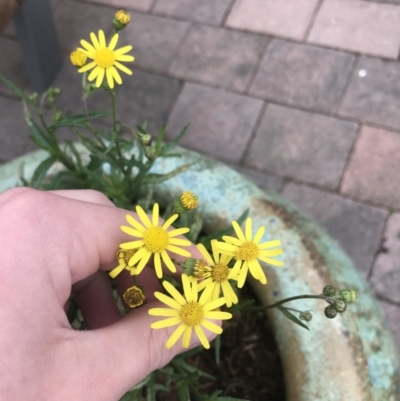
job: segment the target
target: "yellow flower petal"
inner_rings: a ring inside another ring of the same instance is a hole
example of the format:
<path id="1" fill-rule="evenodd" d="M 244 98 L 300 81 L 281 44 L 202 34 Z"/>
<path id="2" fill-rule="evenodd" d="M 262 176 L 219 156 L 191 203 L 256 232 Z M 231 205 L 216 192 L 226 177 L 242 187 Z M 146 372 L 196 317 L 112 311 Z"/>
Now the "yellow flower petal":
<path id="1" fill-rule="evenodd" d="M 223 298 L 219 298 L 216 300 L 214 300 L 204 305 L 203 304 L 203 308 L 204 312 L 210 311 L 212 310 L 220 307 L 226 303 L 226 300 Z"/>
<path id="2" fill-rule="evenodd" d="M 105 70 L 104 68 L 96 67 L 99 68 L 99 71 L 97 76 L 95 85 L 96 87 L 100 87 L 101 86 L 104 79 L 105 74 Z"/>
<path id="3" fill-rule="evenodd" d="M 252 220 L 251 218 L 247 218 L 245 225 L 245 237 L 248 242 L 252 241 Z"/>
<path id="4" fill-rule="evenodd" d="M 167 250 L 168 250 L 178 255 L 184 256 L 185 257 L 189 257 L 191 256 L 191 252 L 188 251 L 177 247 L 177 246 L 172 245 L 168 245 Z"/>
<path id="5" fill-rule="evenodd" d="M 208 264 L 208 265 L 212 266 L 215 264 L 214 261 L 207 250 L 202 243 L 196 245 L 197 248 L 200 252 L 205 260 Z"/>
<path id="6" fill-rule="evenodd" d="M 155 270 L 157 278 L 161 279 L 163 275 L 161 262 L 160 255 L 159 253 L 155 253 L 154 256 L 154 262 Z"/>
<path id="7" fill-rule="evenodd" d="M 159 207 L 158 203 L 155 203 L 153 207 L 152 214 L 152 222 L 153 226 L 158 226 L 159 220 Z"/>
<path id="8" fill-rule="evenodd" d="M 97 66 L 96 62 L 92 61 L 94 62 L 91 62 L 78 69 L 78 72 L 81 73 L 88 71 L 92 69 Z"/>
<path id="9" fill-rule="evenodd" d="M 209 349 L 210 347 L 209 341 L 208 340 L 201 326 L 194 326 L 195 330 L 196 333 L 200 341 L 204 348 Z"/>
<path id="10" fill-rule="evenodd" d="M 170 238 L 169 241 L 170 244 L 175 245 L 184 246 L 188 246 L 192 243 L 188 240 L 179 238 Z"/>
<path id="11" fill-rule="evenodd" d="M 114 65 L 122 71 L 129 75 L 132 75 L 132 71 L 130 70 L 122 64 L 117 61 L 115 61 Z"/>
<path id="12" fill-rule="evenodd" d="M 129 260 L 128 265 L 130 266 L 134 266 L 141 258 L 146 257 L 144 256 L 150 253 L 144 248 L 140 248 Z"/>
<path id="13" fill-rule="evenodd" d="M 174 273 L 177 271 L 175 266 L 171 259 L 165 250 L 161 254 L 161 256 L 164 262 L 172 273 Z"/>
<path id="14" fill-rule="evenodd" d="M 97 66 L 91 71 L 91 72 L 88 77 L 89 82 L 90 81 L 93 81 L 96 77 L 97 79 L 98 74 L 99 74 L 101 69 Z"/>
<path id="15" fill-rule="evenodd" d="M 189 278 L 186 274 L 182 274 L 181 279 L 182 277 L 182 283 L 185 297 L 188 303 L 193 302 L 193 293 L 191 285 L 191 282 Z"/>
<path id="16" fill-rule="evenodd" d="M 246 239 L 239 225 L 236 221 L 232 221 L 232 225 L 237 236 L 239 240 L 243 241 L 244 243 L 246 240 Z"/>
<path id="17" fill-rule="evenodd" d="M 178 214 L 175 214 L 171 216 L 163 223 L 162 228 L 166 230 L 179 216 Z M 173 232 L 172 230 L 171 232 Z"/>
<path id="18" fill-rule="evenodd" d="M 261 250 L 260 253 L 261 256 L 268 257 L 278 256 L 282 254 L 283 252 L 284 251 L 280 248 L 276 248 L 278 249 L 266 250 Z"/>
<path id="19" fill-rule="evenodd" d="M 174 299 L 160 292 L 156 291 L 154 294 L 155 297 L 160 301 L 174 309 L 178 311 L 181 309 L 182 305 L 179 303 Z"/>
<path id="20" fill-rule="evenodd" d="M 254 243 L 258 244 L 262 238 L 262 235 L 263 237 L 265 231 L 265 227 L 263 226 L 261 226 L 258 230 L 253 240 Z"/>
<path id="21" fill-rule="evenodd" d="M 106 47 L 106 42 L 105 35 L 103 30 L 99 30 L 98 35 L 100 48 L 102 48 Z"/>
<path id="22" fill-rule="evenodd" d="M 120 56 L 116 56 L 115 58 L 117 61 L 128 62 L 132 62 L 134 61 L 134 57 L 130 55 L 118 55 Z"/>
<path id="23" fill-rule="evenodd" d="M 166 346 L 167 349 L 170 349 L 177 341 L 181 336 L 185 330 L 186 329 L 185 325 L 181 324 L 181 325 L 176 328 L 176 329 L 171 335 L 167 341 Z"/>
<path id="24" fill-rule="evenodd" d="M 157 316 L 168 316 L 172 317 L 175 316 L 179 316 L 179 311 L 174 309 L 164 308 L 153 308 L 148 311 L 148 312 L 150 315 Z"/>
<path id="25" fill-rule="evenodd" d="M 107 67 L 106 72 L 106 76 L 108 85 L 110 89 L 113 89 L 114 87 L 114 82 L 112 72 L 109 67 L 108 69 Z"/>
<path id="26" fill-rule="evenodd" d="M 120 75 L 119 74 L 117 70 L 113 65 L 111 68 L 110 66 L 110 70 L 112 74 L 114 79 L 118 84 L 122 84 L 122 80 Z"/>
<path id="27" fill-rule="evenodd" d="M 221 334 L 223 330 L 222 329 L 221 327 L 212 322 L 205 319 L 204 319 L 202 323 L 202 325 L 210 331 L 217 334 Z"/>
<path id="28" fill-rule="evenodd" d="M 119 38 L 119 37 L 118 33 L 115 33 L 112 37 L 108 46 L 108 47 L 110 50 L 114 50 Z"/>
<path id="29" fill-rule="evenodd" d="M 139 275 L 142 271 L 148 262 L 151 256 L 151 254 L 152 253 L 148 252 L 144 254 L 140 260 L 137 266 L 136 267 L 137 271 L 136 274 Z"/>
<path id="30" fill-rule="evenodd" d="M 174 299 L 181 305 L 183 305 L 187 303 L 186 299 L 184 298 L 182 294 L 180 294 L 176 288 L 170 283 L 164 280 L 162 284 L 164 287 L 173 298 Z"/>
<path id="31" fill-rule="evenodd" d="M 147 229 L 137 221 L 134 217 L 130 215 L 126 215 L 126 219 L 128 222 L 130 224 L 136 229 L 139 231 L 143 232 Z"/>
<path id="32" fill-rule="evenodd" d="M 238 288 L 242 288 L 245 282 L 247 276 L 248 270 L 248 264 L 246 263 L 244 263 L 241 269 L 238 282 Z"/>
<path id="33" fill-rule="evenodd" d="M 133 241 L 120 244 L 120 248 L 124 250 L 135 249 L 140 247 L 145 244 L 144 243 L 143 240 L 136 240 L 138 241 Z"/>
<path id="34" fill-rule="evenodd" d="M 216 311 L 206 311 L 204 315 L 205 318 L 215 320 L 227 320 L 232 318 L 232 314 L 228 312 Z"/>
<path id="35" fill-rule="evenodd" d="M 264 249 L 277 247 L 281 245 L 281 241 L 279 240 L 271 240 L 273 241 L 268 241 L 257 245 L 259 249 Z"/>
<path id="36" fill-rule="evenodd" d="M 238 247 L 242 245 L 244 241 L 242 241 L 237 238 L 229 236 L 223 236 L 222 239 L 226 242 L 233 245 Z"/>
<path id="37" fill-rule="evenodd" d="M 140 207 L 142 206 L 137 205 L 136 207 L 136 211 L 139 217 L 146 228 L 150 228 L 151 226 L 151 222 L 149 218 L 142 208 Z"/>
<path id="38" fill-rule="evenodd" d="M 114 51 L 114 53 L 117 57 L 118 56 L 122 55 L 130 51 L 133 47 L 130 45 L 126 45 L 128 46 L 124 46 Z"/>
<path id="39" fill-rule="evenodd" d="M 139 237 L 139 238 L 143 238 L 143 232 L 141 232 L 130 227 L 125 226 L 121 226 L 120 229 L 124 232 L 132 236 Z"/>
<path id="40" fill-rule="evenodd" d="M 183 348 L 188 348 L 190 344 L 191 337 L 192 331 L 192 327 L 188 326 L 187 328 L 186 326 L 184 333 L 183 332 L 182 344 Z"/>
<path id="41" fill-rule="evenodd" d="M 166 319 L 164 319 L 160 321 L 154 322 L 151 324 L 151 328 L 156 329 L 164 328 L 172 326 L 177 324 L 180 323 L 180 318 L 176 316 L 177 317 L 173 317 Z"/>
<path id="42" fill-rule="evenodd" d="M 178 228 L 180 229 L 176 229 L 169 231 L 168 232 L 169 237 L 175 237 L 179 235 L 181 235 L 189 232 L 191 230 L 188 228 Z M 167 228 L 170 224 L 166 227 L 165 228 L 166 223 L 164 223 L 162 227 L 165 229 L 167 229 Z M 167 222 L 169 221 L 168 219 Z M 175 219 L 174 220 L 175 222 Z"/>
<path id="43" fill-rule="evenodd" d="M 96 33 L 91 32 L 90 35 L 90 37 L 92 41 L 93 45 L 95 49 L 95 50 L 99 50 L 100 49 L 100 45 L 96 35 L 94 34 Z"/>
<path id="44" fill-rule="evenodd" d="M 116 267 L 108 273 L 111 278 L 114 278 L 124 270 L 126 266 L 125 263 L 124 264 L 120 264 L 120 265 Z"/>
<path id="45" fill-rule="evenodd" d="M 81 40 L 80 43 L 82 46 L 82 47 L 88 51 L 88 55 L 90 56 L 94 54 L 96 51 L 96 49 L 88 42 L 84 40 Z M 93 58 L 92 56 L 91 58 Z"/>
<path id="46" fill-rule="evenodd" d="M 259 259 L 263 261 L 268 264 L 275 266 L 284 266 L 284 263 L 282 261 L 260 256 Z"/>

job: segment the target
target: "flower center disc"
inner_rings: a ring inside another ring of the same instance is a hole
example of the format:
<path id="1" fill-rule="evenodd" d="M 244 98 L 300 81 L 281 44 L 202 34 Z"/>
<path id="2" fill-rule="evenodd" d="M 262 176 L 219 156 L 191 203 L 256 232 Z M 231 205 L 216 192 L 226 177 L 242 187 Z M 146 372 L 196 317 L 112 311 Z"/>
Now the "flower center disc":
<path id="1" fill-rule="evenodd" d="M 126 264 L 128 264 L 130 259 L 132 258 L 137 251 L 137 249 L 130 249 L 128 250 L 123 250 L 118 252 L 118 258 L 123 258 Z"/>
<path id="2" fill-rule="evenodd" d="M 166 231 L 160 227 L 150 227 L 145 234 L 143 239 L 145 247 L 152 253 L 160 253 L 168 247 L 169 243 L 169 239 L 168 235 Z"/>
<path id="3" fill-rule="evenodd" d="M 229 273 L 229 269 L 226 265 L 220 264 L 216 264 L 216 265 L 212 267 L 212 269 L 211 276 L 213 280 L 219 283 L 221 283 L 227 280 Z"/>
<path id="4" fill-rule="evenodd" d="M 203 308 L 199 303 L 195 302 L 191 302 L 184 305 L 183 305 L 179 315 L 180 318 L 185 325 L 192 327 L 198 325 L 202 322 L 204 314 L 203 309 Z"/>
<path id="5" fill-rule="evenodd" d="M 235 255 L 237 259 L 247 261 L 255 259 L 259 256 L 259 250 L 256 244 L 252 242 L 246 242 L 237 250 L 236 255 Z"/>
<path id="6" fill-rule="evenodd" d="M 115 57 L 113 51 L 107 48 L 103 48 L 103 49 L 97 51 L 95 55 L 94 60 L 100 68 L 108 68 L 114 65 L 115 61 Z"/>

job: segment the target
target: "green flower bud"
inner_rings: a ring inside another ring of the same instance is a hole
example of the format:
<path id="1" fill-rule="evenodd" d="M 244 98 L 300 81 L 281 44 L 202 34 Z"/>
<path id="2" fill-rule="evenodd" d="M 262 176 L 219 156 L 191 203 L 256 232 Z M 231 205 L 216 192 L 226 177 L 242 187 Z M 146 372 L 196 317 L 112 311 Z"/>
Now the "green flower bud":
<path id="1" fill-rule="evenodd" d="M 206 262 L 204 260 L 200 259 L 189 258 L 179 265 L 183 268 L 185 274 L 198 278 L 204 278 L 204 276 L 210 269 Z"/>
<path id="2" fill-rule="evenodd" d="M 337 312 L 342 313 L 347 309 L 347 305 L 345 301 L 342 299 L 338 299 L 333 303 L 333 307 Z"/>
<path id="3" fill-rule="evenodd" d="M 129 24 L 130 20 L 130 14 L 125 10 L 120 10 L 116 12 L 116 13 L 113 20 L 113 26 L 116 32 L 122 30 Z"/>
<path id="4" fill-rule="evenodd" d="M 323 291 L 323 295 L 330 297 L 332 297 L 336 295 L 336 289 L 335 287 L 331 285 L 328 285 L 324 287 Z"/>
<path id="5" fill-rule="evenodd" d="M 312 320 L 312 315 L 310 311 L 304 311 L 299 314 L 299 319 L 308 322 Z"/>
<path id="6" fill-rule="evenodd" d="M 157 158 L 158 154 L 158 153 L 155 147 L 149 146 L 145 146 L 144 149 L 144 153 L 148 160 L 153 161 Z"/>
<path id="7" fill-rule="evenodd" d="M 143 145 L 147 145 L 151 143 L 152 139 L 151 135 L 147 133 L 145 134 L 139 133 L 138 131 L 137 136 L 138 136 L 140 141 Z"/>
<path id="8" fill-rule="evenodd" d="M 340 297 L 345 300 L 347 304 L 351 304 L 355 302 L 357 298 L 357 294 L 356 291 L 349 289 L 345 289 L 347 290 L 341 290 L 339 293 Z"/>
<path id="9" fill-rule="evenodd" d="M 198 196 L 194 193 L 189 191 L 185 191 L 187 192 L 182 193 L 180 197 L 174 201 L 174 212 L 178 213 L 179 214 L 184 214 L 188 212 L 197 208 L 199 203 Z"/>
<path id="10" fill-rule="evenodd" d="M 329 305 L 325 308 L 324 312 L 326 317 L 330 319 L 332 319 L 336 317 L 337 316 L 337 312 L 333 307 L 332 305 Z"/>

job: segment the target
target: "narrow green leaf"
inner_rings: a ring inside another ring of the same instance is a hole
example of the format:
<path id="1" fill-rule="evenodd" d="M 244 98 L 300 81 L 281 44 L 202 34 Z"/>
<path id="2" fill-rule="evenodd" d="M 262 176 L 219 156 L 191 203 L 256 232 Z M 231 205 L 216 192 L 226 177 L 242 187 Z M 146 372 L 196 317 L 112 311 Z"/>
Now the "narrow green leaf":
<path id="1" fill-rule="evenodd" d="M 222 336 L 218 335 L 217 336 L 215 339 L 214 344 L 215 358 L 215 362 L 218 364 L 220 361 L 221 343 L 221 337 Z"/>
<path id="2" fill-rule="evenodd" d="M 177 382 L 177 386 L 178 394 L 179 401 L 189 401 L 191 400 L 190 395 L 188 382 L 185 380 L 181 380 Z"/>
<path id="3" fill-rule="evenodd" d="M 157 151 L 160 151 L 162 148 L 162 143 L 164 139 L 166 132 L 166 124 L 162 125 L 162 126 L 156 139 L 155 145 L 155 149 L 156 147 Z"/>
<path id="4" fill-rule="evenodd" d="M 304 323 L 288 310 L 284 307 L 280 305 L 281 306 L 276 306 L 276 310 L 277 309 L 283 313 L 288 319 L 302 327 L 308 330 L 310 329 L 304 324 Z"/>
<path id="5" fill-rule="evenodd" d="M 167 152 L 169 152 L 175 148 L 181 139 L 185 134 L 189 126 L 190 125 L 186 125 L 176 137 L 171 141 L 166 144 L 160 148 L 160 152 L 158 156 L 163 157 L 169 153 Z M 164 133 L 165 136 L 165 131 Z M 165 126 L 164 129 L 165 130 Z"/>
<path id="6" fill-rule="evenodd" d="M 0 75 L 0 79 L 17 95 L 24 100 L 29 103 L 31 103 L 31 100 L 25 95 L 23 91 L 18 88 L 15 84 L 6 78 L 1 74 Z"/>
<path id="7" fill-rule="evenodd" d="M 61 119 L 53 123 L 50 128 L 73 127 L 85 127 L 87 122 L 93 120 L 110 115 L 110 111 L 98 111 L 94 112 L 91 112 L 87 114 L 76 114 L 68 115 Z"/>
<path id="8" fill-rule="evenodd" d="M 32 141 L 33 140 L 40 148 L 50 151 L 54 152 L 54 148 L 58 146 L 56 142 L 48 135 L 48 133 L 43 130 L 33 119 L 29 117 L 27 120 L 28 127 L 30 128 Z"/>
<path id="9" fill-rule="evenodd" d="M 170 172 L 166 174 L 158 174 L 152 173 L 148 174 L 143 178 L 142 183 L 145 184 L 149 183 L 153 184 L 160 183 L 172 178 L 181 173 L 187 170 L 191 167 L 192 167 L 194 163 L 190 163 L 179 167 Z"/>
<path id="10" fill-rule="evenodd" d="M 57 160 L 57 158 L 53 156 L 50 156 L 50 157 L 42 161 L 36 168 L 33 175 L 31 180 L 30 185 L 33 188 L 39 188 L 48 171 L 53 165 Z"/>

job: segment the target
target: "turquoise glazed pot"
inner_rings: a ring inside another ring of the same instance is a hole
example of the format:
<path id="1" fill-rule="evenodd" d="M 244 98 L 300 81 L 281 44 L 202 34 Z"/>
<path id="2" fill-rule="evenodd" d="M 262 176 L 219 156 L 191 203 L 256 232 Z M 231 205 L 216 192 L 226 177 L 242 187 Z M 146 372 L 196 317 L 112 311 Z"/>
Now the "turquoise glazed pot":
<path id="1" fill-rule="evenodd" d="M 335 240 L 295 206 L 274 192 L 261 190 L 253 183 L 225 165 L 190 151 L 180 149 L 183 158 L 171 158 L 158 161 L 153 172 L 166 173 L 183 164 L 195 163 L 189 170 L 155 188 L 156 197 L 160 203 L 170 202 L 184 191 L 191 190 L 198 194 L 201 201 L 200 210 L 204 219 L 206 231 L 210 233 L 227 226 L 245 210 L 250 209 L 249 215 L 253 218 L 254 231 L 261 225 L 266 227 L 266 240 L 278 239 L 282 241 L 284 268 L 264 267 L 268 280 L 266 287 L 256 282 L 251 283 L 261 303 L 265 305 L 284 298 L 300 294 L 320 294 L 324 285 L 331 284 L 341 289 L 352 288 L 358 292 L 357 302 L 349 306 L 347 312 L 331 320 L 324 317 L 325 302 L 314 300 L 301 300 L 296 303 L 296 308 L 313 311 L 313 319 L 309 324 L 310 332 L 288 321 L 279 311 L 270 310 L 269 315 L 273 325 L 283 364 L 286 384 L 287 401 L 400 401 L 400 368 L 397 351 L 381 310 L 365 280 L 354 267 L 352 262 Z M 37 164 L 47 156 L 43 151 L 37 151 L 0 167 L 0 192 L 18 185 L 22 164 L 26 178 L 31 176 Z"/>

